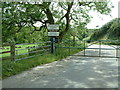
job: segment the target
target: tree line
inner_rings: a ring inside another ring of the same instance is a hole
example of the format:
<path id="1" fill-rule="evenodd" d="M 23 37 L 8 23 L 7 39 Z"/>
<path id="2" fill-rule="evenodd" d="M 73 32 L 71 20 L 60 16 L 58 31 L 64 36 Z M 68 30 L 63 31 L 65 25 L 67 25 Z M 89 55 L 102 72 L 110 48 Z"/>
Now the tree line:
<path id="1" fill-rule="evenodd" d="M 76 1 L 70 2 L 42 2 L 42 1 L 38 3 L 39 2 L 25 2 L 19 1 L 21 2 L 1 2 L 2 6 L 2 38 L 3 42 L 9 42 L 22 43 L 29 42 L 29 43 L 33 42 L 37 42 L 42 41 L 49 40 L 49 38 L 47 35 L 47 24 L 59 24 L 60 26 L 60 36 L 55 38 L 60 40 L 65 39 L 71 39 L 71 36 L 73 36 L 75 31 L 76 34 L 75 35 L 77 39 L 82 39 L 86 36 L 83 35 L 83 31 L 84 33 L 85 31 L 87 36 L 87 30 L 86 26 L 90 21 L 92 17 L 92 16 L 89 15 L 89 11 L 94 10 L 92 11 L 97 11 L 102 14 L 109 14 L 111 10 L 112 6 L 113 7 L 111 2 L 106 1 L 104 2 L 74 2 Z M 41 23 L 40 27 L 36 27 L 35 24 L 36 22 L 40 22 Z"/>

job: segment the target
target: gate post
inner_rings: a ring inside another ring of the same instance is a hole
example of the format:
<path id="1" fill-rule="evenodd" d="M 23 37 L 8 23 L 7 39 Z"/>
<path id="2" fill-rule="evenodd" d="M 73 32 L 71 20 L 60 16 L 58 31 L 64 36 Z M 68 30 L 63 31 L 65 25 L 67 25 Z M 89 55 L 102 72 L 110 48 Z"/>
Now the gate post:
<path id="1" fill-rule="evenodd" d="M 116 48 L 116 59 L 118 55 L 118 45 Z"/>
<path id="2" fill-rule="evenodd" d="M 84 57 L 86 55 L 85 53 L 86 43 L 84 39 L 84 41 Z"/>
<path id="3" fill-rule="evenodd" d="M 101 55 L 101 41 L 99 39 L 99 58 Z"/>
<path id="4" fill-rule="evenodd" d="M 55 37 L 52 37 L 50 38 L 51 42 L 51 53 L 53 54 L 55 51 Z"/>
<path id="5" fill-rule="evenodd" d="M 119 58 L 119 47 L 117 45 L 116 50 L 116 58 Z"/>

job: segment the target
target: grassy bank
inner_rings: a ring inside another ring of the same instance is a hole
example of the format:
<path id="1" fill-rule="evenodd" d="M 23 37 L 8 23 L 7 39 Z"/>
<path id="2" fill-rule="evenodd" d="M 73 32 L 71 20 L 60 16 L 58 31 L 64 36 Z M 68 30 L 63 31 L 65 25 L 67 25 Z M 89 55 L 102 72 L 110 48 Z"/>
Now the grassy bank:
<path id="1" fill-rule="evenodd" d="M 57 61 L 67 57 L 68 56 L 69 56 L 69 52 L 68 54 L 69 49 L 61 48 L 59 48 L 57 49 L 55 54 L 48 54 L 40 56 L 34 57 L 35 58 L 26 59 L 21 61 L 13 62 L 8 60 L 4 61 L 2 61 L 2 77 L 3 79 L 10 76 L 18 74 L 24 71 L 32 68 L 36 66 L 44 64 L 54 62 L 52 61 Z M 74 54 L 80 51 L 80 49 L 75 49 L 70 52 L 72 54 Z"/>

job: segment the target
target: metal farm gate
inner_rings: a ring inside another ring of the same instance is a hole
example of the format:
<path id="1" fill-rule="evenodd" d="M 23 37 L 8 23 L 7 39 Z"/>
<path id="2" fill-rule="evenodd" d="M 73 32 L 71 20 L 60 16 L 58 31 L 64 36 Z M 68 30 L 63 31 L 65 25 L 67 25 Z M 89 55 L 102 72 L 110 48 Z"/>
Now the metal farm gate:
<path id="1" fill-rule="evenodd" d="M 120 58 L 120 46 L 111 44 L 114 43 L 119 43 L 120 41 L 120 40 L 96 40 L 98 41 L 92 40 L 63 40 L 62 42 L 57 45 L 56 44 L 56 49 L 59 48 L 64 48 L 68 49 L 68 52 L 70 56 L 79 56 L 94 57 L 99 57 L 114 58 Z M 72 50 L 74 50 L 77 49 L 79 50 L 79 52 L 75 54 L 71 54 Z"/>

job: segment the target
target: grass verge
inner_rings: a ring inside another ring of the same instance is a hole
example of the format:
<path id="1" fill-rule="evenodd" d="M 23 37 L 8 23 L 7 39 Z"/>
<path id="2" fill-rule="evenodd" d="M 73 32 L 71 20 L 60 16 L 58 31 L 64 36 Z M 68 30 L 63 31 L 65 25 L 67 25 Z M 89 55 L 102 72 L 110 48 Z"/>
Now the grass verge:
<path id="1" fill-rule="evenodd" d="M 69 49 L 62 48 L 58 48 L 57 50 L 56 48 L 56 53 L 54 54 L 48 54 L 40 56 L 38 56 L 33 58 L 27 59 L 23 59 L 25 60 L 15 62 L 7 60 L 6 61 L 2 61 L 2 78 L 4 79 L 10 76 L 15 75 L 27 70 L 37 66 L 40 65 L 44 64 L 49 63 L 60 60 L 67 57 L 68 55 L 69 57 Z M 80 51 L 80 49 L 75 49 L 71 51 L 70 54 L 74 54 Z"/>

